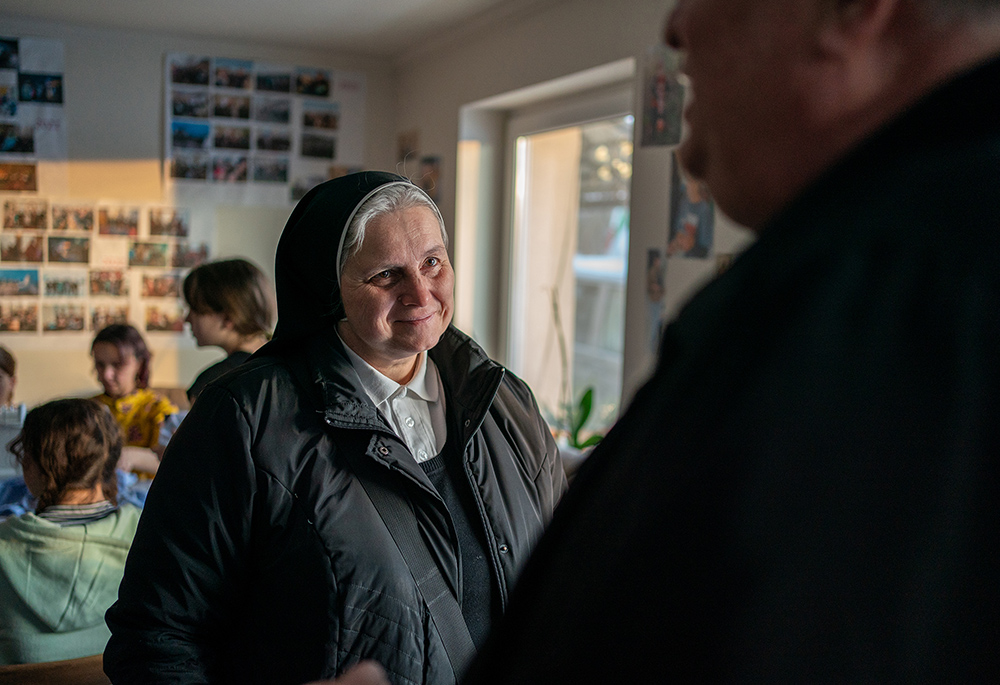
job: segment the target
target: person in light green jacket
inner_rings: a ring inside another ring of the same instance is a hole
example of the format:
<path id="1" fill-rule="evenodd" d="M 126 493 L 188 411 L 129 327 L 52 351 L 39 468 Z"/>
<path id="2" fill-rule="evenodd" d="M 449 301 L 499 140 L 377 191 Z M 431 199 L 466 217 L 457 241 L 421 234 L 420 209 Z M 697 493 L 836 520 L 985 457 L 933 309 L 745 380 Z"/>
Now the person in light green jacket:
<path id="1" fill-rule="evenodd" d="M 89 399 L 60 399 L 40 406 L 27 413 L 21 434 L 10 445 L 22 467 L 26 485 L 37 500 L 35 511 L 0 522 L 0 665 L 64 660 L 102 653 L 110 636 L 103 614 L 116 599 L 125 561 L 141 511 L 131 504 L 116 505 L 117 483 L 114 469 L 122 450 L 121 432 L 108 409 Z"/>

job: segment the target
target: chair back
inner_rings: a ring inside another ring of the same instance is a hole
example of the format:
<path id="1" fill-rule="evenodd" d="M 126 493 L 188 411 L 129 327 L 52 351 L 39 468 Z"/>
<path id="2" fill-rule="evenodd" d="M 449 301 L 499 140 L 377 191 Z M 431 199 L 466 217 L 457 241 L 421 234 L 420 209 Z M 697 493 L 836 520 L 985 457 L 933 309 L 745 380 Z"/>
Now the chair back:
<path id="1" fill-rule="evenodd" d="M 103 655 L 98 655 L 53 662 L 0 666 L 0 685 L 110 685 L 110 681 L 103 671 Z"/>

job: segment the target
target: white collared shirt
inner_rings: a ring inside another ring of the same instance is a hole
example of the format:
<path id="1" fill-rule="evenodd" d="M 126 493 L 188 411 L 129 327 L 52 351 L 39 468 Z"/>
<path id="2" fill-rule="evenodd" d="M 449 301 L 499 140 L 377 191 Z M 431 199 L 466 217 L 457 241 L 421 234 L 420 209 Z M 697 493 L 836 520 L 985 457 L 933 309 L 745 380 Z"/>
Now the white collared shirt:
<path id="1" fill-rule="evenodd" d="M 417 371 L 406 385 L 401 385 L 381 373 L 369 364 L 344 343 L 344 347 L 359 377 L 362 387 L 394 431 L 409 449 L 418 464 L 439 455 L 444 446 L 447 434 L 444 394 L 442 390 L 440 376 L 436 366 L 425 351 L 419 355 Z"/>

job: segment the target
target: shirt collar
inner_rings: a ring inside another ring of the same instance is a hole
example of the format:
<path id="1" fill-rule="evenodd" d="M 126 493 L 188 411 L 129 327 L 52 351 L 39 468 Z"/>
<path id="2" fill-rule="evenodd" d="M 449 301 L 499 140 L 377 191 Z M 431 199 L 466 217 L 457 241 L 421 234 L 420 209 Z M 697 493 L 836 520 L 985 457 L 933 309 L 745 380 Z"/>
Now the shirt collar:
<path id="1" fill-rule="evenodd" d="M 439 399 L 440 387 L 437 373 L 428 373 L 428 368 L 435 366 L 426 351 L 419 354 L 418 361 L 418 369 L 406 386 L 401 385 L 380 372 L 368 363 L 350 348 L 341 338 L 341 343 L 358 375 L 363 389 L 377 406 L 387 401 L 403 387 L 421 399 L 428 402 L 434 402 Z"/>

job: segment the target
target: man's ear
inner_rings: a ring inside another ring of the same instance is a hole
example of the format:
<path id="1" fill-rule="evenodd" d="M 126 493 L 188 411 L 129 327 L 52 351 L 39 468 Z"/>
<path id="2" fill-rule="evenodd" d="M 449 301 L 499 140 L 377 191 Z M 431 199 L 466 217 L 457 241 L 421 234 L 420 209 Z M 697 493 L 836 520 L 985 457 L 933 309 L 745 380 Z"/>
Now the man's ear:
<path id="1" fill-rule="evenodd" d="M 902 0 L 826 0 L 823 4 L 825 9 L 821 14 L 818 30 L 819 47 L 825 54 L 844 56 L 854 53 L 863 48 L 878 43 L 889 31 Z"/>

